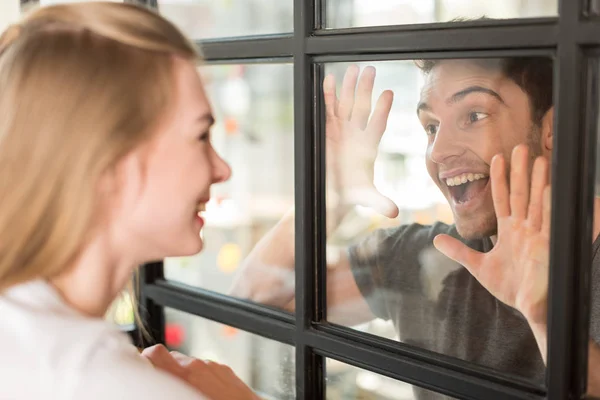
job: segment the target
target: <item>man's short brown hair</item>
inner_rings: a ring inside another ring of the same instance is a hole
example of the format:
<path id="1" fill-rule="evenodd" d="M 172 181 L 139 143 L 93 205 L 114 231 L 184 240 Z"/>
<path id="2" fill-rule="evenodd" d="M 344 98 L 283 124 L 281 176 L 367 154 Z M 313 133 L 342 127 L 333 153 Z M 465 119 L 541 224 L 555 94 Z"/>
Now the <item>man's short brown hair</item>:
<path id="1" fill-rule="evenodd" d="M 500 70 L 502 74 L 513 81 L 528 95 L 532 110 L 532 120 L 539 126 L 546 112 L 552 107 L 553 101 L 553 63 L 551 58 L 543 57 L 512 57 L 514 58 L 470 59 L 465 59 L 461 61 L 471 62 L 484 68 L 492 70 Z M 433 68 L 437 65 L 445 61 L 442 59 L 415 60 L 416 65 L 426 74 L 430 73 Z"/>

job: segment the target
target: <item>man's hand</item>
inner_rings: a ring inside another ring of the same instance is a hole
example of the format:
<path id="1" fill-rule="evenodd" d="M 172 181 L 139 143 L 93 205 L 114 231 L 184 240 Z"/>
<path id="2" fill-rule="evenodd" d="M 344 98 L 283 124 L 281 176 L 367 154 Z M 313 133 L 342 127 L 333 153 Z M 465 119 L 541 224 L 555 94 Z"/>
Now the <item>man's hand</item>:
<path id="1" fill-rule="evenodd" d="M 342 84 L 339 101 L 336 94 L 336 84 L 334 75 L 328 75 L 323 81 L 323 90 L 326 109 L 326 150 L 328 181 L 329 213 L 349 206 L 360 205 L 371 208 L 383 215 L 392 218 L 396 217 L 399 211 L 394 202 L 379 192 L 374 185 L 374 165 L 381 139 L 386 127 L 393 100 L 393 93 L 387 89 L 381 94 L 371 115 L 372 108 L 371 99 L 376 72 L 374 67 L 366 67 L 358 80 L 359 68 L 353 64 L 346 71 Z M 339 223 L 340 217 L 334 219 Z"/>
<path id="2" fill-rule="evenodd" d="M 155 368 L 160 369 L 184 381 L 200 392 L 209 399 L 214 400 L 260 400 L 260 398 L 246 385 L 240 380 L 228 366 L 209 361 L 204 361 L 183 355 L 177 352 L 170 352 L 162 345 L 156 345 L 146 349 L 142 352 L 142 356 L 149 360 Z"/>
<path id="3" fill-rule="evenodd" d="M 371 99 L 375 77 L 375 68 L 366 67 L 359 80 L 359 68 L 351 65 L 346 72 L 342 85 L 339 101 L 336 94 L 336 83 L 333 75 L 328 75 L 323 82 L 323 89 L 326 111 L 327 209 L 327 233 L 334 231 L 352 206 L 359 205 L 369 207 L 391 218 L 396 217 L 399 209 L 391 200 L 378 192 L 374 185 L 374 165 L 380 141 L 385 130 L 393 99 L 392 91 L 384 91 L 379 98 L 372 114 Z M 294 261 L 295 257 L 294 240 L 294 213 L 290 212 L 269 232 L 265 235 L 248 256 L 236 277 L 230 291 L 231 295 L 252 300 L 259 303 L 292 310 L 294 305 Z"/>
<path id="4" fill-rule="evenodd" d="M 550 187 L 548 183 L 548 162 L 543 156 L 535 160 L 530 187 L 529 183 L 527 146 L 521 145 L 515 148 L 512 155 L 510 178 L 510 191 L 506 180 L 505 163 L 501 156 L 494 157 L 491 167 L 492 194 L 498 223 L 498 233 L 497 242 L 492 250 L 485 254 L 472 250 L 459 241 L 446 235 L 440 235 L 434 239 L 435 247 L 450 258 L 465 266 L 474 277 L 495 297 L 506 304 L 519 310 L 533 327 L 546 327 L 547 319 L 547 301 L 549 270 L 550 206 Z"/>
<path id="5" fill-rule="evenodd" d="M 346 72 L 338 101 L 336 93 L 336 82 L 332 75 L 327 76 L 322 84 L 326 108 L 327 194 L 327 233 L 335 231 L 351 206 L 360 205 L 370 207 L 389 217 L 396 217 L 399 209 L 392 201 L 378 192 L 373 183 L 374 165 L 380 140 L 385 130 L 393 98 L 392 91 L 383 91 L 371 116 L 371 99 L 376 70 L 372 67 L 366 67 L 359 80 L 359 70 L 357 66 L 350 66 Z M 263 237 L 248 256 L 237 274 L 229 294 L 259 303 L 290 310 L 294 308 L 295 284 L 294 264 L 295 258 L 294 238 L 295 232 L 294 212 L 292 210 L 282 218 L 278 224 Z"/>
<path id="6" fill-rule="evenodd" d="M 534 163 L 530 187 L 527 168 L 528 155 L 526 146 L 519 146 L 513 150 L 510 175 L 510 194 L 506 180 L 504 160 L 498 156 L 492 161 L 491 172 L 492 192 L 498 223 L 498 238 L 493 250 L 485 254 L 474 251 L 455 239 L 444 235 L 437 236 L 434 241 L 436 248 L 459 263 L 465 266 L 478 281 L 499 300 L 519 310 L 527 320 L 538 345 L 543 361 L 547 361 L 547 307 L 549 268 L 549 246 L 551 217 L 550 188 L 547 182 L 548 176 L 548 161 L 540 156 Z M 590 338 L 588 357 L 588 395 L 600 399 L 600 346 Z"/>

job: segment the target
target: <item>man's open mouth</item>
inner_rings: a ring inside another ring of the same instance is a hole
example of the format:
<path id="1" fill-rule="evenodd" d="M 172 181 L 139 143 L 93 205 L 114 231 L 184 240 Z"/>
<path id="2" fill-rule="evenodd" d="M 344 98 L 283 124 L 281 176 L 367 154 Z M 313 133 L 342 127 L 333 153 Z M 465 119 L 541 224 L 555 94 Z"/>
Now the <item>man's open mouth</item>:
<path id="1" fill-rule="evenodd" d="M 489 181 L 489 176 L 484 174 L 465 173 L 454 177 L 443 180 L 448 187 L 449 192 L 454 202 L 458 204 L 465 203 L 472 199 L 484 191 Z"/>

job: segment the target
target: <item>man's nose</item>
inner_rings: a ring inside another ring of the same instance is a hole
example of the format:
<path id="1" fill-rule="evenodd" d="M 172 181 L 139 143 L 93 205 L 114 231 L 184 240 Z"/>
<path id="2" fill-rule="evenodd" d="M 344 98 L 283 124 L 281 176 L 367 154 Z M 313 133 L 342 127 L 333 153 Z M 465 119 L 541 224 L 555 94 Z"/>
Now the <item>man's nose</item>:
<path id="1" fill-rule="evenodd" d="M 429 155 L 432 161 L 438 164 L 444 163 L 447 159 L 462 155 L 464 151 L 464 146 L 462 146 L 459 136 L 450 128 L 440 126 L 429 149 Z"/>

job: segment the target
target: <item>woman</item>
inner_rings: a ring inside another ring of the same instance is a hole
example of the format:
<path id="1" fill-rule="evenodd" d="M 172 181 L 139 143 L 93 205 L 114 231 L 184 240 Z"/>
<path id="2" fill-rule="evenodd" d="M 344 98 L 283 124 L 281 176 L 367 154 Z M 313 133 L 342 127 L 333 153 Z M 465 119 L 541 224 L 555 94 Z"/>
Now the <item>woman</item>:
<path id="1" fill-rule="evenodd" d="M 201 250 L 202 211 L 210 196 L 210 185 L 228 180 L 231 170 L 211 146 L 209 130 L 214 118 L 194 64 L 199 59 L 193 45 L 171 24 L 153 12 L 131 5 L 111 3 L 85 3 L 40 8 L 6 31 L 0 40 L 0 307 L 3 328 L 0 332 L 0 399 L 165 399 L 254 399 L 258 398 L 226 367 L 189 358 L 155 347 L 141 358 L 123 333 L 102 319 L 107 309 L 126 285 L 137 265 L 169 256 L 193 255 Z"/>

